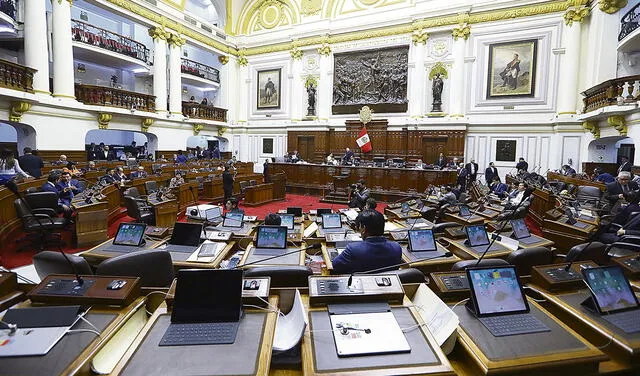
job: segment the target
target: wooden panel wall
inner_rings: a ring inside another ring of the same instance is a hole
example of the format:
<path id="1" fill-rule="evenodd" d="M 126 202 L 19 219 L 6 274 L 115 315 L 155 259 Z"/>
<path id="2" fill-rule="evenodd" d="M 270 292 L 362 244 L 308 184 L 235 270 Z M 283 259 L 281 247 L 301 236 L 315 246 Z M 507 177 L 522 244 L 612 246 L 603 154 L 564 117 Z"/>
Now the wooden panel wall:
<path id="1" fill-rule="evenodd" d="M 380 120 L 367 124 L 367 131 L 372 143 L 373 151 L 365 155 L 361 155 L 355 141 L 359 135 L 362 125 L 359 121 L 347 121 L 346 131 L 337 131 L 333 129 L 326 131 L 288 131 L 288 151 L 299 150 L 298 141 L 300 137 L 314 137 L 315 151 L 313 157 L 302 155 L 307 161 L 320 163 L 329 153 L 333 153 L 336 158 L 342 157 L 346 147 L 351 148 L 360 157 L 369 160 L 375 157 L 391 158 L 395 157 L 404 158 L 408 161 L 416 160 L 423 157 L 423 138 L 439 138 L 446 139 L 445 154 L 450 158 L 457 157 L 462 160 L 465 147 L 466 131 L 448 130 L 411 130 L 405 127 L 398 131 L 389 131 L 386 120 Z M 432 163 L 435 161 L 425 161 L 425 163 Z"/>
<path id="2" fill-rule="evenodd" d="M 61 154 L 67 155 L 67 161 L 80 162 L 87 162 L 87 152 L 83 150 L 76 150 L 72 151 L 68 150 L 38 150 L 39 156 L 45 161 L 51 162 L 58 161 Z"/>

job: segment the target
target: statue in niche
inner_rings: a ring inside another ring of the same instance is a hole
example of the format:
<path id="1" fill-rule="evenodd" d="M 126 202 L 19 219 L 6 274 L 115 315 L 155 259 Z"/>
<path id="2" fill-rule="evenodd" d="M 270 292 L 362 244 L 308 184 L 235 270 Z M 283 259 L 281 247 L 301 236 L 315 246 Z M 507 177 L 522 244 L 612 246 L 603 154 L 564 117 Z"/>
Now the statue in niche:
<path id="1" fill-rule="evenodd" d="M 310 83 L 307 88 L 308 100 L 307 116 L 315 116 L 316 92 L 316 88 L 315 88 L 313 83 Z"/>
<path id="2" fill-rule="evenodd" d="M 437 73 L 433 79 L 432 84 L 433 103 L 432 104 L 432 112 L 442 112 L 441 105 L 443 104 L 441 99 L 444 83 L 441 77 L 441 74 Z"/>

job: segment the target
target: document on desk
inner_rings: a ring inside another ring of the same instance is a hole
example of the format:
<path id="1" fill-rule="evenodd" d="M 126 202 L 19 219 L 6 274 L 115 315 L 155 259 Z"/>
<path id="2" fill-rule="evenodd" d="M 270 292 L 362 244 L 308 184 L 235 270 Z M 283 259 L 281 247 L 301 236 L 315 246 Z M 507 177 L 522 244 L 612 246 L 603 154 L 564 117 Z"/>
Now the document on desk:
<path id="1" fill-rule="evenodd" d="M 205 240 L 186 260 L 188 262 L 196 262 L 209 263 L 214 261 L 219 254 L 227 245 L 226 243 L 218 242 L 214 242 L 209 240 Z"/>
<path id="2" fill-rule="evenodd" d="M 384 231 L 387 232 L 395 231 L 403 228 L 403 227 L 393 222 L 385 222 Z"/>
<path id="3" fill-rule="evenodd" d="M 273 343 L 272 347 L 274 351 L 286 351 L 297 345 L 300 341 L 304 333 L 305 328 L 307 324 L 307 314 L 302 301 L 299 291 L 297 289 L 291 311 L 286 316 L 279 315 L 277 320 Z"/>
<path id="4" fill-rule="evenodd" d="M 375 313 L 347 314 L 340 314 L 330 315 L 330 319 L 338 357 L 376 354 L 410 352 L 411 348 L 407 341 L 405 336 L 396 319 L 392 312 L 379 312 Z"/>
<path id="5" fill-rule="evenodd" d="M 415 294 L 412 303 L 416 306 L 417 311 L 440 346 L 442 346 L 445 342 L 455 331 L 459 323 L 457 315 L 450 309 L 448 305 L 443 302 L 426 284 L 422 283 L 418 288 Z"/>
<path id="6" fill-rule="evenodd" d="M 309 226 L 305 228 L 303 235 L 305 238 L 310 237 L 318 230 L 318 226 L 316 222 L 312 222 Z"/>

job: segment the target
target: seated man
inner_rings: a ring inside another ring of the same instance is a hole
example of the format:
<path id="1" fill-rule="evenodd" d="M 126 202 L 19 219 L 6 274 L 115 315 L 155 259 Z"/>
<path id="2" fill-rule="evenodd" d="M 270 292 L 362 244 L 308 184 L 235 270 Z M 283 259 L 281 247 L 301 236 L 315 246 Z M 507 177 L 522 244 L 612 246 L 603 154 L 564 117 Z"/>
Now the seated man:
<path id="1" fill-rule="evenodd" d="M 184 179 L 181 174 L 182 173 L 176 172 L 175 176 L 172 178 L 171 179 L 169 184 L 169 188 L 175 188 L 185 183 Z"/>
<path id="2" fill-rule="evenodd" d="M 120 184 L 123 184 L 128 181 L 127 177 L 124 173 L 124 171 L 122 167 L 118 167 L 114 170 L 115 172 L 113 175 L 115 181 Z"/>
<path id="3" fill-rule="evenodd" d="M 607 184 L 605 192 L 603 197 L 607 200 L 612 207 L 618 200 L 623 198 L 623 194 L 629 191 L 637 191 L 639 187 L 637 183 L 631 181 L 631 174 L 625 171 L 621 171 L 618 176 L 615 182 Z"/>
<path id="4" fill-rule="evenodd" d="M 640 235 L 640 215 L 631 216 L 631 214 L 640 211 L 640 207 L 639 203 L 640 199 L 640 193 L 631 191 L 631 192 L 624 193 L 624 199 L 629 203 L 623 210 L 619 212 L 608 227 L 606 231 L 599 236 L 600 241 L 606 244 L 610 244 L 619 240 L 624 235 Z"/>
<path id="5" fill-rule="evenodd" d="M 611 183 L 615 181 L 615 177 L 611 174 L 606 172 L 603 172 L 601 168 L 595 168 L 594 171 L 593 175 L 594 177 L 594 181 L 601 182 L 605 184 L 607 184 Z"/>
<path id="6" fill-rule="evenodd" d="M 490 192 L 498 196 L 499 197 L 504 197 L 506 194 L 509 188 L 507 184 L 501 182 L 499 177 L 498 176 L 494 176 L 492 182 L 490 186 Z"/>
<path id="7" fill-rule="evenodd" d="M 60 155 L 59 160 L 53 163 L 56 165 L 60 165 L 67 166 L 68 162 L 67 157 L 66 155 Z"/>
<path id="8" fill-rule="evenodd" d="M 112 184 L 116 182 L 116 180 L 114 176 L 114 170 L 111 168 L 107 168 L 105 171 L 105 175 L 104 175 L 98 180 L 103 181 L 109 184 Z"/>
<path id="9" fill-rule="evenodd" d="M 381 213 L 371 210 L 365 210 L 358 215 L 355 221 L 357 227 L 361 234 L 363 241 L 349 243 L 343 252 L 338 256 L 332 260 L 334 271 L 339 274 L 346 274 L 358 272 L 363 272 L 380 268 L 396 266 L 402 262 L 402 251 L 400 245 L 393 241 L 388 240 L 383 236 L 385 223 L 384 217 Z"/>
<path id="10" fill-rule="evenodd" d="M 377 204 L 376 200 L 372 198 L 368 198 L 365 203 L 364 210 L 375 210 L 377 206 Z"/>
<path id="11" fill-rule="evenodd" d="M 441 206 L 445 204 L 454 205 L 457 203 L 457 198 L 455 194 L 450 186 L 446 186 L 445 188 L 444 186 L 444 193 L 442 197 L 440 198 L 439 203 Z"/>
<path id="12" fill-rule="evenodd" d="M 65 206 L 71 207 L 71 202 L 76 193 L 78 193 L 78 188 L 71 184 L 71 174 L 67 171 L 63 171 L 59 178 L 58 182 L 56 186 L 61 204 Z"/>
<path id="13" fill-rule="evenodd" d="M 565 176 L 572 176 L 576 175 L 576 170 L 574 169 L 570 166 L 566 164 L 562 166 L 562 174 Z"/>
<path id="14" fill-rule="evenodd" d="M 238 208 L 239 203 L 237 199 L 233 197 L 232 197 L 227 200 L 225 204 L 225 208 L 227 213 L 243 213 L 244 215 L 244 211 Z"/>
<path id="15" fill-rule="evenodd" d="M 147 176 L 146 170 L 145 172 L 143 166 L 138 166 L 137 170 L 132 171 L 130 175 L 131 180 L 132 179 L 141 178 L 146 178 Z"/>
<path id="16" fill-rule="evenodd" d="M 44 192 L 51 192 L 55 193 L 58 198 L 58 212 L 63 212 L 66 220 L 70 221 L 72 214 L 72 209 L 70 205 L 63 204 L 60 198 L 59 190 L 57 185 L 61 174 L 55 173 L 50 173 L 46 183 L 42 185 L 41 190 Z"/>
<path id="17" fill-rule="evenodd" d="M 517 207 L 525 198 L 525 194 L 528 188 L 528 183 L 522 182 L 518 184 L 517 191 L 513 192 L 507 200 L 503 203 L 507 209 Z M 524 201 L 521 206 L 525 205 Z"/>

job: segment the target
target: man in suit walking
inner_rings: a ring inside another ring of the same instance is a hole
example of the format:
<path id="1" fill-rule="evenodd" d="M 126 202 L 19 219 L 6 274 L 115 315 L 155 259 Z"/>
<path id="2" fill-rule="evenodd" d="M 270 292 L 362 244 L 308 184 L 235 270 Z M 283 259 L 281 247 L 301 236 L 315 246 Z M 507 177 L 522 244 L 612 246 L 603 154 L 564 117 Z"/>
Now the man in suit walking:
<path id="1" fill-rule="evenodd" d="M 606 189 L 604 194 L 604 198 L 609 201 L 610 205 L 614 205 L 619 199 L 622 199 L 624 194 L 630 191 L 637 191 L 639 188 L 637 183 L 631 181 L 631 173 L 624 171 L 619 173 L 617 178 L 615 182 L 607 184 Z"/>
<path id="2" fill-rule="evenodd" d="M 626 156 L 622 156 L 621 159 L 621 163 L 617 171 L 619 173 L 623 171 L 630 172 L 632 171 L 632 165 L 629 161 L 629 160 Z"/>
<path id="3" fill-rule="evenodd" d="M 32 149 L 28 147 L 23 148 L 24 155 L 18 158 L 19 164 L 23 171 L 27 172 L 27 173 L 35 178 L 40 178 L 42 175 L 41 169 L 44 167 L 44 163 L 40 157 L 32 154 Z"/>
<path id="4" fill-rule="evenodd" d="M 470 183 L 475 181 L 477 176 L 478 170 L 478 165 L 473 158 L 464 166 L 467 171 L 468 180 Z"/>
<path id="5" fill-rule="evenodd" d="M 516 166 L 516 169 L 518 172 L 522 170 L 523 171 L 527 172 L 528 170 L 528 164 L 522 156 L 521 158 L 520 156 L 519 161 Z"/>
<path id="6" fill-rule="evenodd" d="M 495 179 L 493 178 L 498 176 L 498 172 L 496 166 L 495 168 L 494 162 L 490 162 L 488 167 L 486 168 L 485 172 L 485 176 L 484 176 L 487 186 L 490 186 L 494 180 Z"/>
<path id="7" fill-rule="evenodd" d="M 379 212 L 372 210 L 364 210 L 356 218 L 355 223 L 361 234 L 363 242 L 350 242 L 343 252 L 332 261 L 334 271 L 339 274 L 348 274 L 358 272 L 364 272 L 380 268 L 393 266 L 402 263 L 402 251 L 400 246 L 397 242 L 388 240 L 383 236 L 385 223 L 384 216 Z"/>

